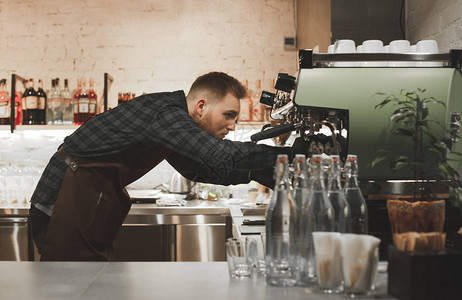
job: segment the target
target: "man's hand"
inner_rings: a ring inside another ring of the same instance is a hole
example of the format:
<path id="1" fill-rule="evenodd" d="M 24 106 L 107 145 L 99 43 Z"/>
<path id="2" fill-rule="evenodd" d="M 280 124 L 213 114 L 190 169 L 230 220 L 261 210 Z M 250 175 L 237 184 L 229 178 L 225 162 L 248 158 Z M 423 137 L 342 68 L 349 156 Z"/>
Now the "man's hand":
<path id="1" fill-rule="evenodd" d="M 299 138 L 296 138 L 292 146 L 293 157 L 294 155 L 294 158 L 296 154 L 303 154 L 306 156 L 308 156 L 309 142 L 305 140 L 301 137 L 297 137 Z"/>
<path id="2" fill-rule="evenodd" d="M 275 181 L 273 177 L 274 170 L 273 166 L 268 168 L 257 170 L 251 170 L 249 175 L 249 179 L 252 180 L 256 181 L 261 184 L 271 189 L 274 189 L 275 183 Z"/>

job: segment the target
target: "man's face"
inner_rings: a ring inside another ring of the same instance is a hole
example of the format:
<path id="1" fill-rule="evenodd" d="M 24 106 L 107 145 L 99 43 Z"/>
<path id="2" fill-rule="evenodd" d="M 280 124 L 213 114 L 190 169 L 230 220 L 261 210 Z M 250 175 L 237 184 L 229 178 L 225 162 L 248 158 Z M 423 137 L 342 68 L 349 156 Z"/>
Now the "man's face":
<path id="1" fill-rule="evenodd" d="M 230 93 L 229 93 L 220 101 L 210 103 L 209 102 L 204 110 L 204 114 L 198 123 L 199 127 L 213 134 L 218 138 L 223 139 L 230 131 L 234 131 L 235 127 L 235 122 L 240 110 L 240 103 L 239 99 Z"/>

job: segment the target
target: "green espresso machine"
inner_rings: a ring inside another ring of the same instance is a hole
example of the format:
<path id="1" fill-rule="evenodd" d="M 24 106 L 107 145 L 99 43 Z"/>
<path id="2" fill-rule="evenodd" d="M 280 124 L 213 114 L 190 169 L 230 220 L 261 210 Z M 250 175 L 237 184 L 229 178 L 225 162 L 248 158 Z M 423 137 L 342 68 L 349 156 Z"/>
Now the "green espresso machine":
<path id="1" fill-rule="evenodd" d="M 414 175 L 408 171 L 392 172 L 390 168 L 384 166 L 372 168 L 369 165 L 376 155 L 378 149 L 389 149 L 397 154 L 412 155 L 412 146 L 400 137 L 392 136 L 388 133 L 390 116 L 396 108 L 389 104 L 381 109 L 374 108 L 386 97 L 377 93 L 388 93 L 400 98 L 402 90 L 411 90 L 426 89 L 422 97 L 431 97 L 444 102 L 445 106 L 434 104 L 429 105 L 430 117 L 442 125 L 433 129 L 439 139 L 448 135 L 455 143 L 458 139 L 462 107 L 462 50 L 452 50 L 448 53 L 434 54 L 361 53 L 347 54 L 315 54 L 310 50 L 300 50 L 299 55 L 299 72 L 295 77 L 280 73 L 275 83 L 276 93 L 262 93 L 261 103 L 271 106 L 271 118 L 279 120 L 280 125 L 275 127 L 267 126 L 261 132 L 250 137 L 254 141 L 277 136 L 283 133 L 295 130 L 309 143 L 309 154 L 338 154 L 344 162 L 348 154 L 357 154 L 359 164 L 359 178 L 362 190 L 369 208 L 370 231 L 381 238 L 382 242 L 390 237 L 386 212 L 386 199 L 389 195 L 405 193 Z M 381 62 L 384 66 L 389 61 L 407 62 L 407 66 L 393 67 L 364 67 L 360 65 L 373 65 L 369 62 Z M 462 152 L 462 142 L 456 142 L 453 151 Z M 461 160 L 450 162 L 455 169 L 460 170 Z M 425 67 L 425 63 L 430 63 L 433 67 Z"/>

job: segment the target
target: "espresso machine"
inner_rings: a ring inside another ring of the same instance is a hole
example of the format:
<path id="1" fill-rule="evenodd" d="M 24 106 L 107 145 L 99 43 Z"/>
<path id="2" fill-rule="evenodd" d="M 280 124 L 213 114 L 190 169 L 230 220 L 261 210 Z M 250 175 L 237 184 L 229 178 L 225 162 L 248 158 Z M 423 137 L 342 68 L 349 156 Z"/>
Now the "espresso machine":
<path id="1" fill-rule="evenodd" d="M 387 167 L 370 167 L 370 163 L 375 156 L 378 149 L 390 149 L 398 154 L 408 155 L 412 148 L 402 137 L 392 136 L 388 134 L 390 116 L 395 109 L 391 104 L 379 110 L 374 107 L 385 98 L 377 93 L 388 93 L 399 97 L 403 89 L 408 90 L 427 89 L 422 96 L 435 98 L 444 102 L 445 106 L 432 106 L 430 111 L 432 118 L 441 124 L 441 128 L 434 128 L 438 139 L 450 133 L 450 137 L 455 143 L 458 139 L 462 107 L 462 50 L 452 50 L 448 53 L 434 54 L 360 53 L 345 54 L 316 54 L 309 50 L 300 50 L 298 54 L 299 58 L 299 70 L 296 77 L 285 74 L 279 74 L 275 84 L 276 93 L 263 92 L 260 102 L 271 107 L 271 117 L 280 121 L 280 125 L 275 127 L 265 126 L 262 131 L 250 137 L 254 142 L 279 135 L 286 132 L 297 131 L 302 138 L 309 142 L 308 153 L 313 154 L 338 154 L 344 162 L 348 154 L 357 154 L 359 162 L 359 178 L 363 194 L 369 209 L 370 232 L 380 237 L 384 245 L 390 237 L 386 209 L 386 200 L 389 195 L 406 193 L 414 174 L 408 171 L 393 172 Z M 408 66 L 390 67 L 386 66 L 388 61 L 408 62 Z M 457 170 L 461 170 L 461 158 L 449 162 Z M 462 152 L 462 143 L 456 143 L 453 151 Z M 371 67 L 371 62 L 380 62 L 384 67 Z M 424 67 L 429 61 L 439 66 Z"/>

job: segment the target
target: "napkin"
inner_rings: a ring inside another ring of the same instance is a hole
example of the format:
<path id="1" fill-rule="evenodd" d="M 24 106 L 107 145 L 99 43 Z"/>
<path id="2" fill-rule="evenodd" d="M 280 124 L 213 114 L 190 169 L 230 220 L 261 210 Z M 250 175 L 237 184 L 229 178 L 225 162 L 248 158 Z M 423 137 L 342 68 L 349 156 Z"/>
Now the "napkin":
<path id="1" fill-rule="evenodd" d="M 372 284 L 375 279 L 375 274 L 377 269 L 378 253 L 378 246 L 380 243 L 380 239 L 369 235 L 353 234 L 343 234 L 341 241 L 341 251 L 345 288 L 354 293 L 366 292 L 371 289 Z"/>
<path id="2" fill-rule="evenodd" d="M 159 199 L 157 200 L 156 201 L 157 206 L 183 206 L 186 204 L 186 200 L 184 200 L 185 195 L 175 194 L 161 194 Z"/>
<path id="3" fill-rule="evenodd" d="M 316 257 L 318 280 L 319 284 L 323 287 L 336 287 L 342 285 L 342 261 L 340 253 L 341 245 L 341 234 L 336 232 L 313 232 L 313 240 Z"/>

